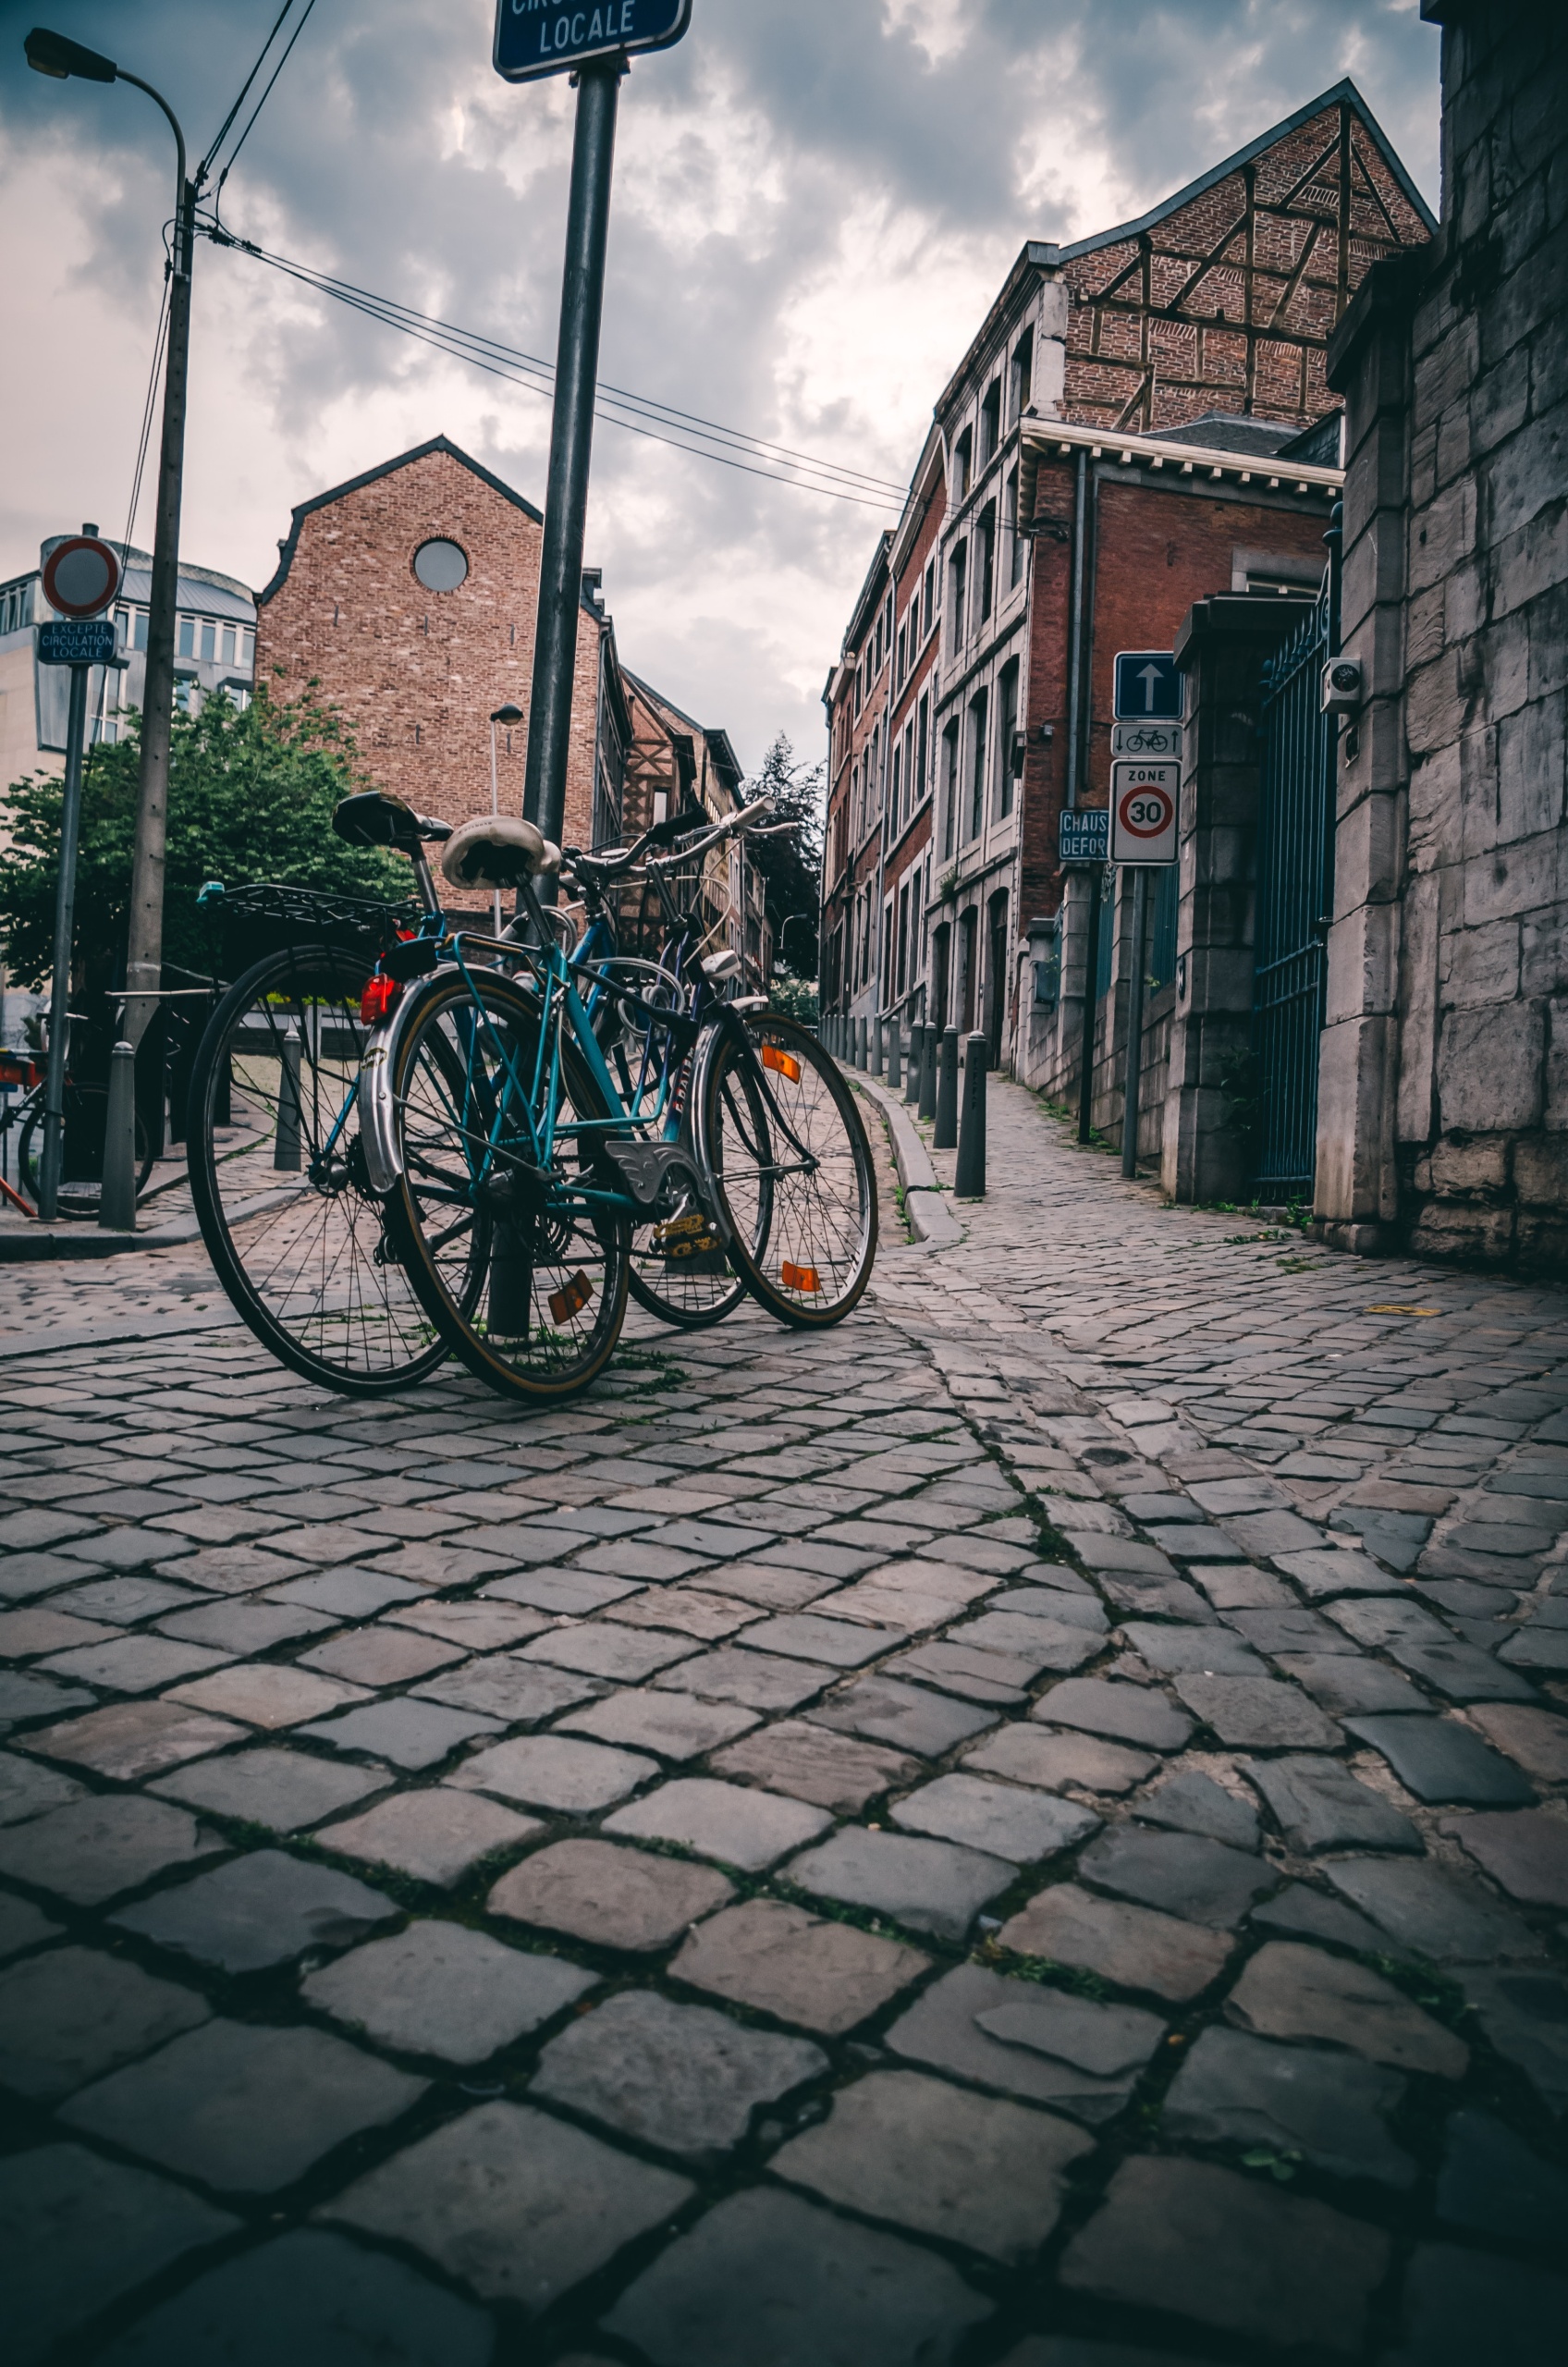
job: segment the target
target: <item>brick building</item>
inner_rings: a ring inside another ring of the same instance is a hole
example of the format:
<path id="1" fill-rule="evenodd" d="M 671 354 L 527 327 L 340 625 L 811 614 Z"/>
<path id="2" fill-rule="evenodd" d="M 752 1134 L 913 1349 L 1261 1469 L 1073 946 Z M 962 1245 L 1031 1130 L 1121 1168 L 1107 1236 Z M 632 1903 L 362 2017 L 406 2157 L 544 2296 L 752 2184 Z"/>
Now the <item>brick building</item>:
<path id="1" fill-rule="evenodd" d="M 1341 83 L 1135 222 L 1070 246 L 1027 243 L 938 402 L 898 529 L 878 546 L 825 691 L 831 755 L 824 908 L 824 1008 L 840 1020 L 928 1019 L 989 1034 L 993 1059 L 1041 1085 L 1066 1092 L 1081 1064 L 1088 880 L 1064 881 L 1056 861 L 1057 819 L 1063 803 L 1104 803 L 1109 789 L 1112 658 L 1120 648 L 1170 649 L 1192 604 L 1215 592 L 1276 604 L 1317 591 L 1338 474 L 1338 418 L 1324 370 L 1329 333 L 1374 263 L 1428 236 L 1431 217 L 1352 83 Z M 1119 1123 L 1118 1032 L 1128 963 L 1122 893 L 1113 881 L 1099 942 L 1095 1105 L 1100 1123 Z M 1151 938 L 1167 1004 L 1155 1003 L 1145 1059 L 1161 1060 L 1173 1002 L 1174 878 L 1163 889 Z"/>

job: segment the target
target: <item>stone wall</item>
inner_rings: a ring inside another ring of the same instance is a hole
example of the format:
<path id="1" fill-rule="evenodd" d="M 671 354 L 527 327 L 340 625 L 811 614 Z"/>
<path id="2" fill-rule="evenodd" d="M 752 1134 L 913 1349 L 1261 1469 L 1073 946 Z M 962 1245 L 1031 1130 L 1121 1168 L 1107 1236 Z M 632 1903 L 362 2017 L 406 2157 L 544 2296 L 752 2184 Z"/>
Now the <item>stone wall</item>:
<path id="1" fill-rule="evenodd" d="M 1330 346 L 1330 380 L 1348 404 L 1342 648 L 1363 662 L 1366 703 L 1341 737 L 1328 1020 L 1320 1073 L 1318 1214 L 1326 1237 L 1362 1250 L 1406 1244 L 1426 1254 L 1558 1269 L 1568 1263 L 1568 21 L 1560 11 L 1502 0 L 1428 0 L 1424 13 L 1443 20 L 1444 187 L 1442 227 L 1428 250 L 1378 267 Z"/>

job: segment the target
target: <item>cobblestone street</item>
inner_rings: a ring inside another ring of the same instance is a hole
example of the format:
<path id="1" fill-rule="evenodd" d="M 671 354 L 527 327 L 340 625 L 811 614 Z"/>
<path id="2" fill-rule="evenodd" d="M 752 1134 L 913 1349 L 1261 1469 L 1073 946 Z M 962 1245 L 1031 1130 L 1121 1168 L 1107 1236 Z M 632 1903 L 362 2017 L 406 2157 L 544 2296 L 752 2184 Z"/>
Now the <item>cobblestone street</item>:
<path id="1" fill-rule="evenodd" d="M 1153 2360 L 1540 2367 L 1562 2355 L 1568 1934 L 1568 1294 L 1424 1265 L 1350 1259 L 1241 1213 L 1167 1208 L 1014 1085 L 991 1080 L 988 1194 L 947 1250 L 886 1237 L 867 1305 L 823 1339 L 786 1333 L 753 1312 L 692 1337 L 635 1322 L 606 1386 L 536 1420 L 452 1373 L 385 1404 L 329 1398 L 283 1371 L 237 1326 L 193 1248 L 0 1270 L 0 1362 L 8 1401 L 0 1527 L 0 2232 L 9 2361 L 191 2366 L 1145 2367 Z"/>

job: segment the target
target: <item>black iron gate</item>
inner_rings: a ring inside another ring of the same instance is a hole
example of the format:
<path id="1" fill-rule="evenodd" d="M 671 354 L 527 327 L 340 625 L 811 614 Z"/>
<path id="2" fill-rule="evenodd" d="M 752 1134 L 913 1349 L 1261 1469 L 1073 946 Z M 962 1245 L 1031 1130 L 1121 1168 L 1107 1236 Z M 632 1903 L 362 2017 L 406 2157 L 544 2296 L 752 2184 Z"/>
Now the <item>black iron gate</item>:
<path id="1" fill-rule="evenodd" d="M 1321 675 L 1335 638 L 1333 569 L 1323 590 L 1264 670 L 1253 1034 L 1258 1115 L 1255 1184 L 1259 1199 L 1280 1202 L 1310 1196 L 1314 1183 L 1319 1039 L 1325 1010 L 1327 930 L 1331 912 L 1337 719 L 1320 710 Z"/>

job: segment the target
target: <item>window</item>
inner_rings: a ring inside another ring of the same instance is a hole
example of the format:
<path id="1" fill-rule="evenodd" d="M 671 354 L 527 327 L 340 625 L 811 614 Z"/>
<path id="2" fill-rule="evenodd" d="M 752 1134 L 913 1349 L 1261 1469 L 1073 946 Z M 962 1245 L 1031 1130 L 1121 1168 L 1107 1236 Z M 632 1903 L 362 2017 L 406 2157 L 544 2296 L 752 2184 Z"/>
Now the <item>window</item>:
<path id="1" fill-rule="evenodd" d="M 957 440 L 954 449 L 953 478 L 955 502 L 962 502 L 970 491 L 973 474 L 973 432 L 966 428 Z"/>
<path id="2" fill-rule="evenodd" d="M 182 714 L 190 715 L 196 712 L 196 683 L 189 678 L 177 679 L 174 686 L 173 702 L 174 709 Z"/>
<path id="3" fill-rule="evenodd" d="M 195 648 L 196 619 L 190 617 L 179 617 L 178 626 L 178 644 L 177 654 L 181 656 L 193 656 Z"/>
<path id="4" fill-rule="evenodd" d="M 1032 390 L 1033 330 L 1025 330 L 1013 352 L 1011 370 L 1010 399 L 1010 419 L 1016 420 L 1030 405 Z"/>
<path id="5" fill-rule="evenodd" d="M 984 822 L 986 773 L 987 755 L 987 693 L 982 689 L 970 703 L 970 772 L 967 825 L 964 834 L 966 840 L 979 836 Z"/>
<path id="6" fill-rule="evenodd" d="M 988 462 L 998 450 L 1000 439 L 1001 385 L 998 378 L 987 390 L 981 407 L 981 466 Z"/>
<path id="7" fill-rule="evenodd" d="M 899 826 L 902 767 L 902 748 L 895 748 L 892 758 L 889 803 L 889 812 L 892 828 L 895 834 Z"/>
<path id="8" fill-rule="evenodd" d="M 411 564 L 416 579 L 426 590 L 440 595 L 452 593 L 464 583 L 469 572 L 469 560 L 461 546 L 454 541 L 444 538 L 433 538 L 422 544 L 414 553 Z"/>
<path id="9" fill-rule="evenodd" d="M 217 648 L 217 626 L 213 620 L 203 620 L 201 629 L 201 660 L 204 663 L 215 663 Z"/>
<path id="10" fill-rule="evenodd" d="M 1014 743 L 1018 724 L 1020 668 L 1017 659 L 1004 667 L 999 681 L 998 756 L 995 814 L 999 820 L 1009 816 L 1013 809 L 1018 755 Z"/>
<path id="11" fill-rule="evenodd" d="M 926 566 L 924 594 L 924 632 L 928 635 L 932 629 L 935 619 L 937 603 L 937 578 L 936 562 L 933 558 Z"/>
<path id="12" fill-rule="evenodd" d="M 256 634 L 253 629 L 247 628 L 242 632 L 240 643 L 239 658 L 241 663 L 249 667 L 254 666 Z"/>
<path id="13" fill-rule="evenodd" d="M 1010 564 L 1010 585 L 1015 588 L 1023 577 L 1026 556 L 1026 538 L 1019 530 L 1019 472 L 1016 466 L 1009 472 L 1006 493 L 1005 517 L 1009 534 Z"/>
<path id="14" fill-rule="evenodd" d="M 900 888 L 899 898 L 899 909 L 896 978 L 896 994 L 900 1000 L 905 994 L 909 970 L 908 956 L 908 943 L 911 905 L 909 884 L 907 880 Z"/>
<path id="15" fill-rule="evenodd" d="M 114 618 L 116 649 L 122 651 L 127 647 L 130 620 L 129 612 L 124 609 L 116 609 Z M 9 630 L 8 612 L 10 604 L 6 601 L 6 617 L 0 623 L 0 628 Z"/>
<path id="16" fill-rule="evenodd" d="M 959 754 L 959 724 L 955 717 L 945 729 L 943 738 L 942 852 L 945 859 L 953 853 L 957 823 Z"/>
<path id="17" fill-rule="evenodd" d="M 149 611 L 138 610 L 134 618 L 134 648 L 138 651 L 145 651 L 148 645 Z M 248 637 L 253 648 L 253 635 Z"/>
<path id="18" fill-rule="evenodd" d="M 907 624 L 900 630 L 898 638 L 896 666 L 896 679 L 900 685 L 908 669 L 908 644 L 909 629 Z"/>
<path id="19" fill-rule="evenodd" d="M 914 754 L 914 726 L 913 718 L 906 726 L 903 737 L 903 799 L 902 820 L 907 823 L 914 812 L 918 800 L 913 768 Z"/>
<path id="20" fill-rule="evenodd" d="M 980 518 L 977 531 L 978 547 L 978 622 L 982 623 L 991 615 L 994 597 L 996 507 L 994 502 L 987 504 Z"/>
<path id="21" fill-rule="evenodd" d="M 227 626 L 222 629 L 221 641 L 221 662 L 227 665 L 233 665 L 236 655 L 236 629 L 231 626 Z"/>
<path id="22" fill-rule="evenodd" d="M 956 653 L 963 639 L 965 618 L 965 597 L 967 569 L 967 546 L 962 541 L 952 552 L 949 562 L 949 608 L 952 648 Z"/>
<path id="23" fill-rule="evenodd" d="M 858 665 L 854 677 L 853 707 L 856 716 L 860 713 L 863 701 L 863 685 L 862 677 Z"/>
<path id="24" fill-rule="evenodd" d="M 921 697 L 918 711 L 914 783 L 914 801 L 917 804 L 925 799 L 928 786 L 929 694 Z"/>

